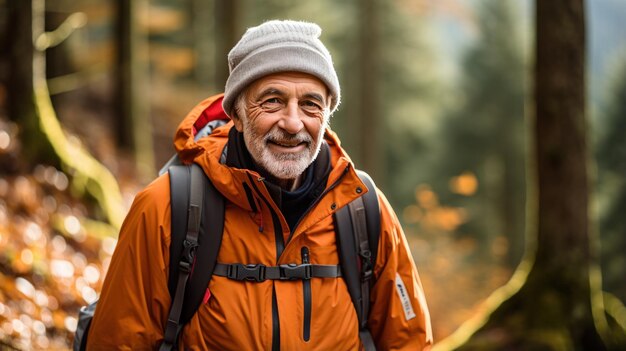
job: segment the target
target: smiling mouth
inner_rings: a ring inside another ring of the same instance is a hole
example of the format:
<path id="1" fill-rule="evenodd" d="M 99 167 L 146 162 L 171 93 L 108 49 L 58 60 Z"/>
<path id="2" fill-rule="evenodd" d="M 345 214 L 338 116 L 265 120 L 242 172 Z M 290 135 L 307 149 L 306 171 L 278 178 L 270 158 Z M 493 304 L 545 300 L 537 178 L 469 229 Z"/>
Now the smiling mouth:
<path id="1" fill-rule="evenodd" d="M 283 142 L 271 140 L 268 140 L 268 143 L 282 147 L 287 148 L 294 148 L 303 145 L 307 145 L 307 142 L 303 141 L 299 142 Z"/>

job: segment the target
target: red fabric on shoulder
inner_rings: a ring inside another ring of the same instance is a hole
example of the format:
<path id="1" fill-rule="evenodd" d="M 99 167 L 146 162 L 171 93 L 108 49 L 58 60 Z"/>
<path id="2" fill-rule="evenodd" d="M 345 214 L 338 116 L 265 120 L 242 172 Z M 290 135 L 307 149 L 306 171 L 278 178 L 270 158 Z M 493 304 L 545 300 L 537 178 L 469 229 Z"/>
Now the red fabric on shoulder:
<path id="1" fill-rule="evenodd" d="M 222 103 L 223 97 L 221 97 L 210 104 L 202 113 L 195 122 L 193 126 L 193 133 L 194 135 L 210 122 L 214 120 L 221 120 L 219 119 L 228 120 L 229 118 L 225 112 L 222 107 Z"/>

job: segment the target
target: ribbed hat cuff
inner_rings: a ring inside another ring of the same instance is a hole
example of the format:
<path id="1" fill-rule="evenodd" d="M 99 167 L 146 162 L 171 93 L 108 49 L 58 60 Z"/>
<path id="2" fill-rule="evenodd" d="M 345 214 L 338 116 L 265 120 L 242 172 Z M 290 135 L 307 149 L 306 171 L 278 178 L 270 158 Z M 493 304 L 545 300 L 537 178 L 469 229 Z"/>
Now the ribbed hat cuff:
<path id="1" fill-rule="evenodd" d="M 321 54 L 305 45 L 294 43 L 289 46 L 283 45 L 265 48 L 250 54 L 236 66 L 230 75 L 226 83 L 224 98 L 222 104 L 225 112 L 231 116 L 235 101 L 240 93 L 248 86 L 258 79 L 271 74 L 283 72 L 301 72 L 310 74 L 318 78 L 327 86 L 332 97 L 331 114 L 340 102 L 339 82 L 333 67 Z"/>

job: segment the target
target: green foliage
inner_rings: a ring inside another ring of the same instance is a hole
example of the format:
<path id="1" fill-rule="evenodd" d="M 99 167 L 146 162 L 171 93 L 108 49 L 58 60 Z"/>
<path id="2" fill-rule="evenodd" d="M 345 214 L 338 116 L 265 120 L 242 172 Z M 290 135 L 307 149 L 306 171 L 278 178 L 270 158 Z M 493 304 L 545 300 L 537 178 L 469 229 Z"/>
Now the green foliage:
<path id="1" fill-rule="evenodd" d="M 440 162 L 433 184 L 443 201 L 467 208 L 470 220 L 460 230 L 466 234 L 474 235 L 485 241 L 496 236 L 505 235 L 509 240 L 511 248 L 511 264 L 518 262 L 523 250 L 525 185 L 524 129 L 524 96 L 525 66 L 518 29 L 519 25 L 509 2 L 488 0 L 481 3 L 478 22 L 479 28 L 479 39 L 466 53 L 463 62 L 463 74 L 457 94 L 461 97 L 450 110 L 441 128 L 441 137 L 445 142 L 444 151 L 439 158 Z M 448 190 L 448 183 L 451 178 L 469 170 L 478 178 L 478 191 L 470 197 L 453 194 Z"/>
<path id="2" fill-rule="evenodd" d="M 599 180 L 598 189 L 603 205 L 600 217 L 600 225 L 602 244 L 602 265 L 605 289 L 616 294 L 622 301 L 626 301 L 626 286 L 623 281 L 626 274 L 626 259 L 624 255 L 626 251 L 626 222 L 623 217 L 626 212 L 626 140 L 623 133 L 626 129 L 626 64 L 622 63 L 615 71 L 613 85 L 610 91 L 608 107 L 601 116 L 605 126 L 596 153 L 598 165 Z"/>
<path id="3" fill-rule="evenodd" d="M 384 146 L 387 158 L 384 166 L 388 169 L 389 175 L 388 194 L 396 208 L 402 208 L 415 201 L 414 195 L 416 186 L 426 181 L 433 164 L 433 150 L 438 143 L 435 132 L 440 120 L 442 108 L 448 101 L 446 87 L 443 83 L 441 61 L 437 55 L 437 45 L 431 32 L 432 24 L 426 16 L 409 8 L 407 3 L 397 2 L 384 2 L 382 11 L 381 56 L 380 70 L 381 82 L 380 92 L 381 106 L 381 117 L 385 122 Z"/>

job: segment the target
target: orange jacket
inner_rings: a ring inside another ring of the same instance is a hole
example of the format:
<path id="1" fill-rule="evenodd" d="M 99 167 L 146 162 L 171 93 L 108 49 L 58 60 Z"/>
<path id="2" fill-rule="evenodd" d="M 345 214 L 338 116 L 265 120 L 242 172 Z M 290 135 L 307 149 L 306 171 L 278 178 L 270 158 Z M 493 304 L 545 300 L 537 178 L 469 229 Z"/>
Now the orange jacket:
<path id="1" fill-rule="evenodd" d="M 310 264 L 339 264 L 332 214 L 359 196 L 356 187 L 366 188 L 355 173 L 352 163 L 340 146 L 336 134 L 326 131 L 325 140 L 329 144 L 332 169 L 326 184 L 340 183 L 324 194 L 314 207 L 306 213 L 293 233 L 257 173 L 246 169 L 237 169 L 221 164 L 220 160 L 232 123 L 218 129 L 210 136 L 194 142 L 192 129 L 195 121 L 219 96 L 205 100 L 192 110 L 180 125 L 175 138 L 175 146 L 182 161 L 199 163 L 215 186 L 226 197 L 225 225 L 218 263 L 259 263 L 269 266 L 301 262 L 301 249 L 304 245 L 310 249 Z M 179 339 L 179 350 L 271 350 L 273 330 L 272 300 L 274 290 L 276 295 L 281 350 L 356 350 L 360 348 L 356 313 L 343 278 L 311 278 L 312 303 L 309 342 L 303 341 L 303 281 L 267 280 L 263 282 L 237 281 L 214 275 L 209 283 L 210 299 L 202 305 L 183 330 Z M 168 175 L 164 174 L 137 195 L 121 229 L 118 243 L 109 268 L 88 337 L 88 350 L 154 350 L 161 344 L 171 301 L 167 286 L 168 280 L 170 233 L 170 192 Z M 376 282 L 371 291 L 370 330 L 379 350 L 425 350 L 432 342 L 430 320 L 421 284 L 402 229 L 392 209 L 382 193 L 378 192 L 381 209 L 381 232 L 377 263 L 374 269 Z M 276 257 L 275 228 L 282 232 L 286 244 L 280 258 Z M 254 213 L 243 185 L 251 188 L 260 213 Z M 259 221 L 264 219 L 263 231 L 259 233 Z"/>

